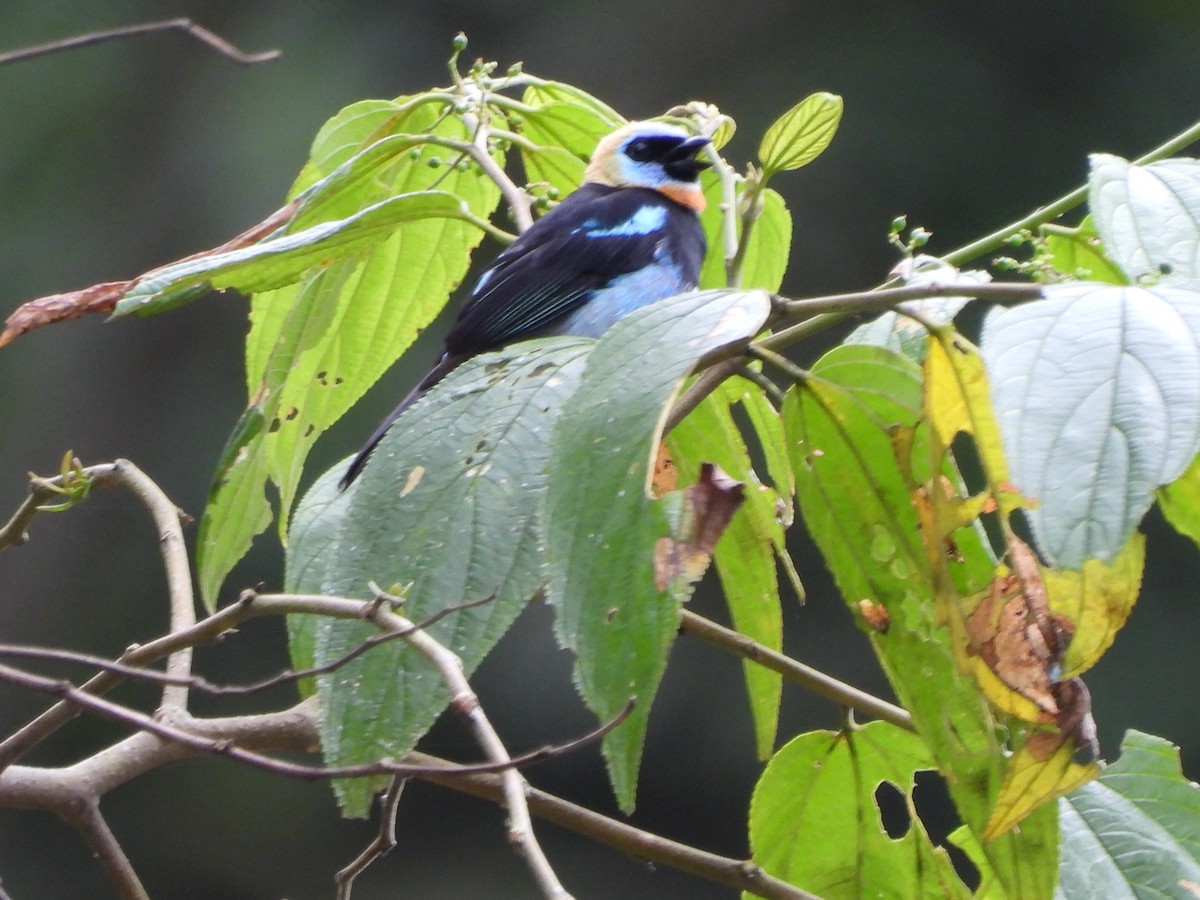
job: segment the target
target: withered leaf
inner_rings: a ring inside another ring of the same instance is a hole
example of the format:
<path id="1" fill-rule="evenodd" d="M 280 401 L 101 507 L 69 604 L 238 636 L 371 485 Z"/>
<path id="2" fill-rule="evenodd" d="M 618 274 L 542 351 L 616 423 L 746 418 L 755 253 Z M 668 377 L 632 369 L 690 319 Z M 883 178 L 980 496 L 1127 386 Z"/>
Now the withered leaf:
<path id="1" fill-rule="evenodd" d="M 713 463 L 701 463 L 698 482 L 684 491 L 684 507 L 676 537 L 660 537 L 654 549 L 655 586 L 662 592 L 680 575 L 690 581 L 696 580 L 704 573 L 715 545 L 744 499 L 744 484 L 732 478 Z"/>
<path id="2" fill-rule="evenodd" d="M 13 311 L 5 321 L 5 327 L 0 333 L 0 348 L 26 333 L 56 323 L 81 318 L 90 314 L 112 312 L 116 305 L 138 282 L 154 273 L 157 268 L 133 279 L 101 283 L 79 290 L 49 295 L 26 302 Z M 256 225 L 216 247 L 184 257 L 176 262 L 180 262 L 225 252 L 254 244 L 290 220 L 298 208 L 298 201 L 293 201 Z"/>
<path id="3" fill-rule="evenodd" d="M 1045 589 L 1035 557 L 1027 545 L 1014 537 L 1010 543 L 1011 573 L 996 576 L 984 598 L 966 620 L 967 632 L 974 651 L 1003 684 L 1034 704 L 1053 721 L 1060 713 L 1054 689 L 1068 637 L 1061 621 L 1050 613 Z"/>
<path id="4" fill-rule="evenodd" d="M 651 480 L 651 489 L 653 496 L 660 497 L 677 490 L 678 473 L 676 465 L 668 447 L 665 442 L 659 442 Z"/>
<path id="5" fill-rule="evenodd" d="M 27 332 L 58 322 L 80 318 L 88 314 L 111 312 L 117 303 L 132 286 L 132 280 L 97 284 L 78 291 L 49 295 L 24 303 L 11 313 L 5 321 L 5 326 L 0 335 L 0 347 L 4 346 Z"/>

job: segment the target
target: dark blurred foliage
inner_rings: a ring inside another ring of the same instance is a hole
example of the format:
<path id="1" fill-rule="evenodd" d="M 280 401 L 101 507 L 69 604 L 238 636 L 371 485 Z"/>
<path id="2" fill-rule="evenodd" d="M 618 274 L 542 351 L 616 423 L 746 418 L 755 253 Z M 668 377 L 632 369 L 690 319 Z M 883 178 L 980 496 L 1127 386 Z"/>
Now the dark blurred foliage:
<path id="1" fill-rule="evenodd" d="M 7 3 L 0 13 L 0 50 L 98 28 L 188 14 L 247 50 L 281 47 L 283 60 L 245 70 L 176 33 L 95 47 L 0 68 L 0 310 L 44 294 L 119 278 L 222 241 L 277 208 L 321 123 L 345 103 L 443 84 L 451 37 L 464 29 L 475 53 L 580 85 L 632 116 L 652 115 L 689 98 L 715 102 L 742 126 L 728 154 L 744 163 L 773 117 L 814 89 L 845 96 L 845 122 L 830 151 L 809 169 L 777 179 L 797 225 L 787 290 L 794 295 L 865 288 L 880 281 L 895 260 L 884 236 L 896 213 L 932 230 L 937 254 L 1010 221 L 1083 181 L 1088 151 L 1137 155 L 1194 121 L 1200 111 L 1200 6 L 1185 1 L 1075 0 L 989 4 L 679 0 L 659 2 L 387 2 L 107 0 L 103 3 Z M 219 450 L 244 401 L 239 344 L 246 330 L 244 299 L 226 294 L 151 320 L 71 323 L 26 336 L 0 354 L 0 515 L 20 502 L 26 470 L 52 471 L 67 448 L 92 463 L 123 455 L 138 463 L 184 508 L 199 514 Z M 331 875 L 369 839 L 370 825 L 338 821 L 329 791 L 204 759 L 152 773 L 106 798 L 104 810 L 155 899 L 331 897 Z M 61 645 L 110 655 L 162 631 L 166 618 L 155 534 L 130 497 L 101 493 L 70 514 L 39 519 L 30 545 L 0 558 L 0 634 L 4 640 Z M 738 662 L 684 639 L 676 648 L 651 724 L 637 824 L 716 852 L 744 856 L 746 804 L 757 773 Z M 1198 552 L 1152 517 L 1148 574 L 1142 599 L 1112 651 L 1089 676 L 1105 755 L 1112 759 L 1126 727 L 1159 733 L 1183 745 L 1188 771 L 1200 773 L 1200 724 L 1188 687 L 1197 683 Z M 365 876 L 356 898 L 528 897 L 532 884 L 505 842 L 499 809 L 418 784 L 401 804 L 400 849 Z M 577 734 L 591 725 L 570 685 L 570 659 L 552 643 L 548 610 L 534 606 L 474 678 L 485 704 L 515 751 Z M 109 896 L 98 868 L 69 827 L 43 814 L 0 813 L 0 879 L 15 899 Z M 871 690 L 886 692 L 886 684 L 809 548 L 797 545 L 811 598 L 786 608 L 789 653 Z M 540 834 L 565 881 L 582 897 L 731 897 L 734 893 L 643 864 L 544 825 Z M 198 655 L 199 670 L 223 680 L 242 680 L 286 664 L 279 623 L 257 623 Z M 424 364 L 419 351 L 318 446 L 312 465 L 326 466 L 350 451 Z M 540 786 L 609 812 L 613 809 L 595 749 L 536 767 L 529 775 Z M 120 732 L 84 719 L 35 755 L 42 763 L 72 760 Z M 838 724 L 838 710 L 789 687 L 780 736 Z M 229 582 L 229 596 L 244 584 L 279 585 L 280 556 L 269 536 Z M 430 751 L 471 759 L 476 752 L 459 724 L 445 721 L 425 743 Z M 39 699 L 0 688 L 0 728 L 6 731 L 41 707 Z M 702 591 L 694 603 L 703 614 L 723 617 L 716 595 Z M 278 695 L 241 704 L 247 711 L 289 702 Z M 148 692 L 129 689 L 120 697 L 153 702 Z M 200 713 L 233 707 L 199 701 Z"/>

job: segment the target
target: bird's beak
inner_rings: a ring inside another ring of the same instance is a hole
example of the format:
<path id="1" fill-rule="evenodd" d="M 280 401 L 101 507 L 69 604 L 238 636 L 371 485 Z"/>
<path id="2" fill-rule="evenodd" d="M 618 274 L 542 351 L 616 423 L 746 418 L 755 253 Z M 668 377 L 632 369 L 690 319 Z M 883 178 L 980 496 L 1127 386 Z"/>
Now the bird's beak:
<path id="1" fill-rule="evenodd" d="M 683 141 L 668 153 L 664 159 L 664 169 L 673 177 L 683 181 L 690 181 L 695 179 L 701 171 L 710 167 L 711 163 L 696 158 L 697 154 L 712 142 L 706 136 L 693 136 Z"/>

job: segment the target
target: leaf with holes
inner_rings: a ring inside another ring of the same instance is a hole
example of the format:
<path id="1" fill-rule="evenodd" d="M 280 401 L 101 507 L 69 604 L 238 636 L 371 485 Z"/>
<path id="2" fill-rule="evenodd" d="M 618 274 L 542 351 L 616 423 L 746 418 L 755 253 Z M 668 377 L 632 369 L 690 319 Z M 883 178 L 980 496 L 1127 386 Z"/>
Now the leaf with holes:
<path id="1" fill-rule="evenodd" d="M 916 772 L 935 768 L 921 739 L 884 722 L 875 722 L 844 732 L 810 732 L 793 739 L 773 757 L 756 786 L 750 810 L 750 838 L 754 861 L 769 873 L 807 891 L 835 900 L 875 896 L 918 898 L 969 897 L 970 892 L 957 875 L 945 850 L 934 846 L 917 814 L 913 799 Z M 882 821 L 876 793 L 887 782 L 902 795 L 909 825 L 896 838 Z"/>

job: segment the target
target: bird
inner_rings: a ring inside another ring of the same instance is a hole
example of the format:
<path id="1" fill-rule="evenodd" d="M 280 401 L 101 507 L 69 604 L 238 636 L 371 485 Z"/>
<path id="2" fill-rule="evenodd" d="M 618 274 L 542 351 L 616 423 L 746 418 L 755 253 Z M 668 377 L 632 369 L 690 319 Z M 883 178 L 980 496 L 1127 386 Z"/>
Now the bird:
<path id="1" fill-rule="evenodd" d="M 579 187 L 529 227 L 478 278 L 445 339 L 444 352 L 429 372 L 383 421 L 349 465 L 339 484 L 343 491 L 357 478 L 379 441 L 407 408 L 467 358 L 525 339 L 555 335 L 599 337 L 620 318 L 638 308 L 697 287 L 707 242 L 698 216 L 706 204 L 698 175 L 711 164 L 698 156 L 711 140 L 669 123 L 634 120 L 599 140 Z"/>

